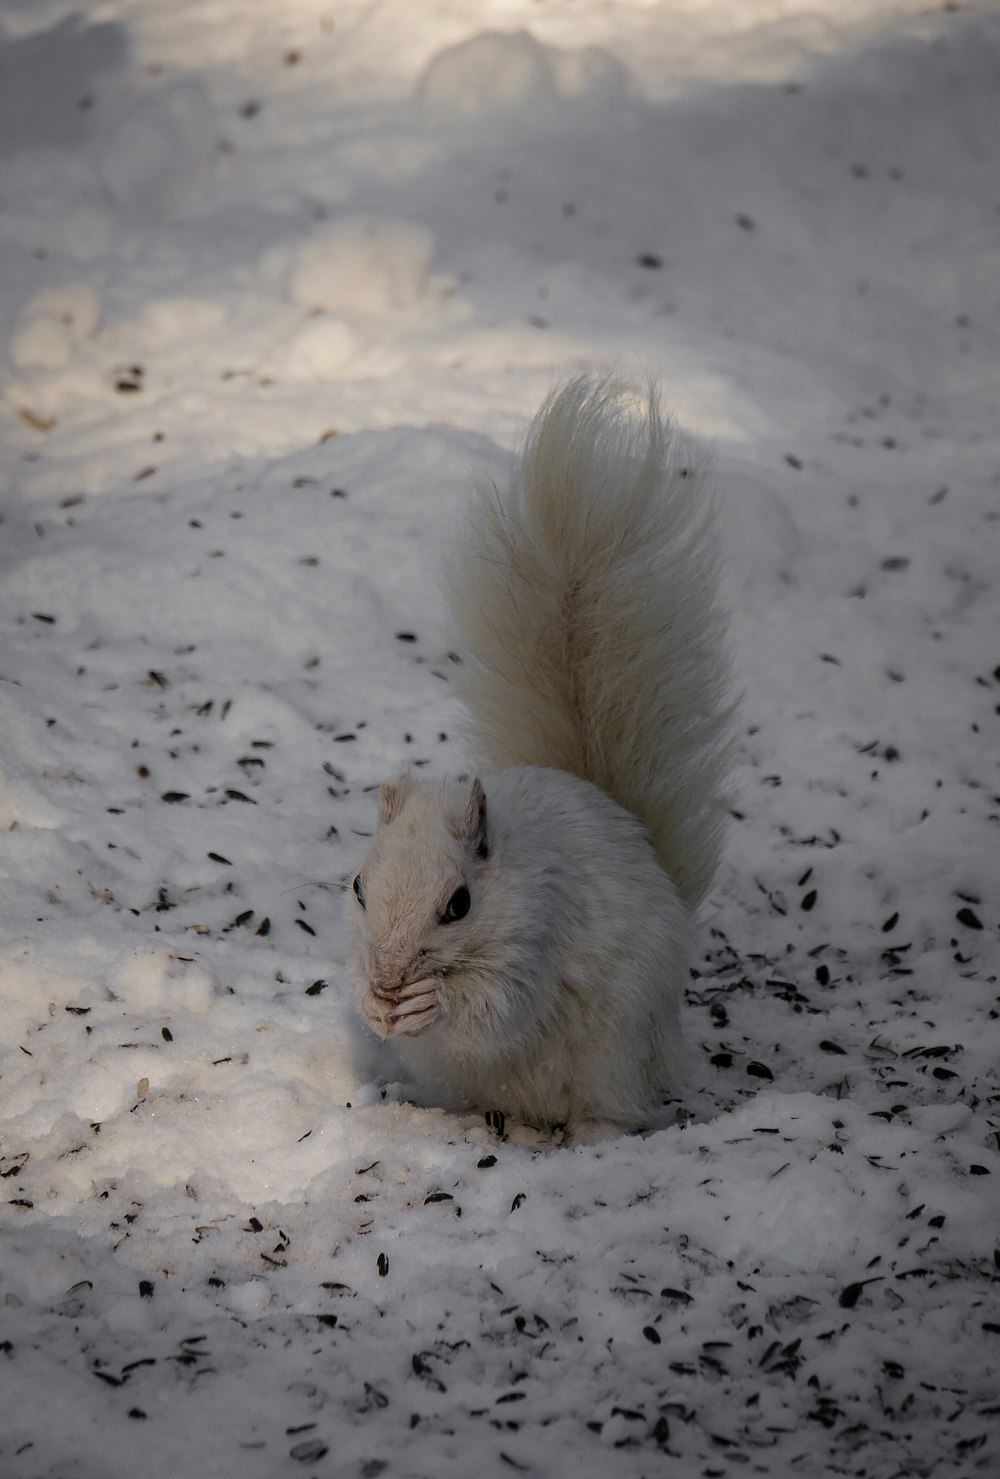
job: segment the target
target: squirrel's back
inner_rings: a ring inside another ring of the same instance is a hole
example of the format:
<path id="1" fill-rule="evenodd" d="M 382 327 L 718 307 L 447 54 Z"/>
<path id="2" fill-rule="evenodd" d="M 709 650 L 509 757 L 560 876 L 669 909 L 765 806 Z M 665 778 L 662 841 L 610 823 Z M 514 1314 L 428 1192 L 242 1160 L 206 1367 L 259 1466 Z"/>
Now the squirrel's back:
<path id="1" fill-rule="evenodd" d="M 702 901 L 717 867 L 729 772 L 731 703 L 724 621 L 718 599 L 713 512 L 696 457 L 663 419 L 652 386 L 640 412 L 619 383 L 580 375 L 551 396 L 530 426 L 518 468 L 508 494 L 482 493 L 454 567 L 450 601 L 463 639 L 456 684 L 471 717 L 473 735 L 482 756 L 497 769 L 518 765 L 546 766 L 569 772 L 597 785 L 643 822 L 660 861 L 689 907 Z"/>

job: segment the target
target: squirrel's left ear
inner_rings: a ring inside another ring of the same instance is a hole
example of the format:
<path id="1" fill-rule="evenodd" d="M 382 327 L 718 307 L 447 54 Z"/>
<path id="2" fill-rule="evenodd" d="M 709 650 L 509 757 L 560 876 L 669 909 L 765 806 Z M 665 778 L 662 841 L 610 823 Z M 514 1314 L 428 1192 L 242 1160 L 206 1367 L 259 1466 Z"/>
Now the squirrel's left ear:
<path id="1" fill-rule="evenodd" d="M 471 783 L 467 797 L 461 825 L 461 838 L 479 856 L 485 858 L 487 854 L 487 799 L 481 782 L 477 776 Z"/>
<path id="2" fill-rule="evenodd" d="M 405 772 L 400 775 L 382 784 L 379 793 L 379 824 L 385 825 L 391 822 L 399 815 L 412 789 L 412 777 Z"/>

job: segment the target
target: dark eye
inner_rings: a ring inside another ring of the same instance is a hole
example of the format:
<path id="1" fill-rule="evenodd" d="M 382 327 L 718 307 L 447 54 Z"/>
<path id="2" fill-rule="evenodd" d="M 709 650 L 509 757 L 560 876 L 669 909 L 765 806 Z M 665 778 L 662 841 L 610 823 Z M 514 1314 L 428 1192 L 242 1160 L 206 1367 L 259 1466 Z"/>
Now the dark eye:
<path id="1" fill-rule="evenodd" d="M 442 923 L 455 922 L 468 914 L 471 903 L 468 887 L 462 886 L 454 892 L 441 919 Z"/>
<path id="2" fill-rule="evenodd" d="M 365 905 L 364 893 L 361 881 L 360 874 L 353 879 L 353 891 L 363 909 Z"/>

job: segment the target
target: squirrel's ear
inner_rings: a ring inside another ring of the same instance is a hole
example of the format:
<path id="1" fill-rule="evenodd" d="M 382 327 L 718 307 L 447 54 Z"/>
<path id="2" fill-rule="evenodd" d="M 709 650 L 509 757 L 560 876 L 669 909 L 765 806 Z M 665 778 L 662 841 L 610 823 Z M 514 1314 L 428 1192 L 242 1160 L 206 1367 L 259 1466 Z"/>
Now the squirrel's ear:
<path id="1" fill-rule="evenodd" d="M 481 782 L 477 776 L 471 783 L 466 801 L 461 827 L 461 839 L 481 857 L 487 856 L 487 799 Z"/>
<path id="2" fill-rule="evenodd" d="M 412 789 L 412 777 L 405 773 L 382 784 L 379 793 L 378 817 L 380 825 L 385 825 L 393 821 L 400 813 Z"/>

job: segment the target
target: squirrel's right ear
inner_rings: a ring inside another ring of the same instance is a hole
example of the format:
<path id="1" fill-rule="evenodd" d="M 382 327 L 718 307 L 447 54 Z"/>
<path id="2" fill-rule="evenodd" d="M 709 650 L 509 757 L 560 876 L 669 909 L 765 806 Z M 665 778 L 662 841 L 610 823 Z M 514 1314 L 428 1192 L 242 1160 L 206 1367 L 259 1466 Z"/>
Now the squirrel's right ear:
<path id="1" fill-rule="evenodd" d="M 400 813 L 412 789 L 413 781 L 409 774 L 404 773 L 383 783 L 380 787 L 378 817 L 380 825 L 391 823 Z"/>

